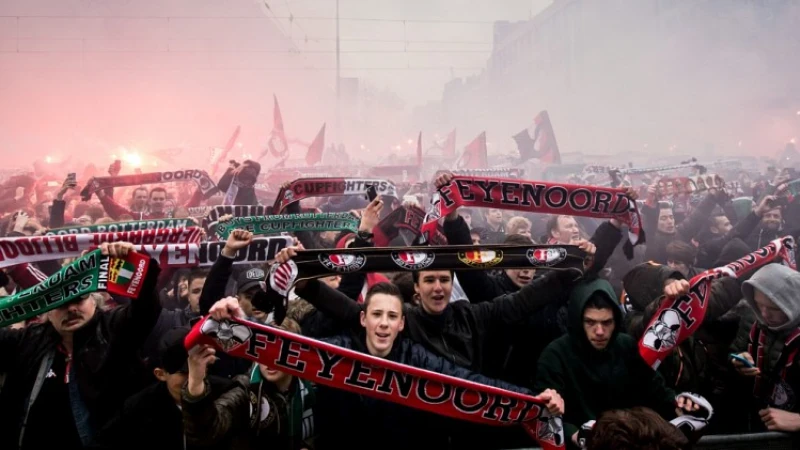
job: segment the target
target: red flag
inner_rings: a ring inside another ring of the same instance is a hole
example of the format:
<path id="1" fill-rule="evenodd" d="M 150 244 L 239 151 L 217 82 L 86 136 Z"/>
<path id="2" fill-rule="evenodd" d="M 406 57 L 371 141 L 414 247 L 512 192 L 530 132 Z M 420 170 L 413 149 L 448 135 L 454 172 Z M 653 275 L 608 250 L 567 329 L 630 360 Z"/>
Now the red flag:
<path id="1" fill-rule="evenodd" d="M 457 166 L 462 169 L 484 169 L 488 168 L 488 159 L 486 143 L 486 133 L 484 131 L 469 144 L 465 149 Z"/>
<path id="2" fill-rule="evenodd" d="M 284 160 L 288 158 L 288 143 L 285 134 L 282 117 L 277 97 L 273 94 L 274 101 L 273 118 L 273 128 L 268 141 L 267 149 L 262 154 L 259 159 L 264 156 L 268 152 L 279 159 Z"/>
<path id="3" fill-rule="evenodd" d="M 530 128 L 525 129 L 513 136 L 513 138 L 517 144 L 521 159 L 526 160 L 536 158 L 545 163 L 556 164 L 561 164 L 560 154 L 551 123 L 547 111 L 541 111 L 534 119 L 534 124 L 533 135 L 531 137 Z"/>
<path id="4" fill-rule="evenodd" d="M 217 148 L 212 149 L 211 163 L 212 167 L 210 174 L 213 177 L 215 177 L 218 170 L 221 162 L 227 158 L 230 152 L 235 145 L 240 132 L 241 126 L 237 126 L 237 127 L 233 134 L 230 138 L 225 147 L 221 149 Z"/>
<path id="5" fill-rule="evenodd" d="M 326 124 L 323 125 L 316 136 L 314 140 L 309 147 L 306 157 L 306 165 L 311 166 L 322 161 L 322 156 L 324 148 L 325 132 Z"/>

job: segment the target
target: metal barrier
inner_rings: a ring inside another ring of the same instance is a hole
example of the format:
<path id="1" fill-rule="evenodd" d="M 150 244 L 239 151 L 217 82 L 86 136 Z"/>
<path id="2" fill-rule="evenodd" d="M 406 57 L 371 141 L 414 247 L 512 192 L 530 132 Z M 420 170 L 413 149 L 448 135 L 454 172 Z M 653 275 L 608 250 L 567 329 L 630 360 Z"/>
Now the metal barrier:
<path id="1" fill-rule="evenodd" d="M 735 450 L 739 449 L 758 450 L 794 450 L 800 448 L 800 436 L 796 436 L 785 433 L 775 432 L 768 432 L 764 433 L 739 434 L 727 435 L 711 435 L 703 437 L 691 450 Z M 529 448 L 513 449 L 516 450 L 542 450 L 537 447 Z"/>

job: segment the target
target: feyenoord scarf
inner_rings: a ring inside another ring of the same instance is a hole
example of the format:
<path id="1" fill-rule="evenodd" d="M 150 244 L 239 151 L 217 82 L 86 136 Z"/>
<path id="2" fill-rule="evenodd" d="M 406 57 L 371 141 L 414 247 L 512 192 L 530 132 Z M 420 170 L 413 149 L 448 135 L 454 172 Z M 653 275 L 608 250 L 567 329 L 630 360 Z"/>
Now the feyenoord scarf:
<path id="1" fill-rule="evenodd" d="M 100 250 L 94 250 L 72 262 L 39 284 L 14 295 L 0 299 L 0 327 L 4 327 L 39 315 L 62 306 L 95 291 L 101 291 L 132 298 L 138 298 L 152 260 L 145 255 L 132 252 L 123 258 L 117 257 L 103 256 Z"/>
<path id="2" fill-rule="evenodd" d="M 199 227 L 190 227 L 183 229 L 160 229 L 125 232 L 119 232 L 41 236 L 0 238 L 0 268 L 26 263 L 66 258 L 78 257 L 84 250 L 88 250 L 107 242 L 129 242 L 136 246 L 145 246 L 194 243 L 198 242 L 201 236 Z"/>
<path id="3" fill-rule="evenodd" d="M 658 192 L 663 196 L 667 196 L 679 194 L 691 194 L 708 190 L 714 188 L 718 189 L 726 187 L 724 181 L 719 175 L 709 174 L 692 177 L 665 178 L 658 181 Z"/>
<path id="4" fill-rule="evenodd" d="M 412 205 L 407 206 L 400 206 L 384 218 L 379 223 L 372 231 L 374 235 L 373 240 L 376 247 L 388 247 L 391 241 L 401 235 L 406 245 L 412 245 L 421 234 L 421 228 L 424 222 L 425 216 L 425 212 L 421 209 Z M 442 230 L 437 228 L 436 232 L 429 240 L 431 245 L 440 246 L 447 245 L 447 240 Z"/>
<path id="5" fill-rule="evenodd" d="M 509 178 L 517 179 L 522 177 L 524 173 L 524 170 L 516 168 L 495 168 L 493 169 L 461 169 L 449 171 L 440 170 L 435 173 L 433 178 L 435 178 L 444 173 L 448 172 L 458 176 L 490 177 Z"/>
<path id="6" fill-rule="evenodd" d="M 711 281 L 724 277 L 732 277 L 737 278 L 751 271 L 778 260 L 782 261 L 784 265 L 795 268 L 795 243 L 791 235 L 770 242 L 767 246 L 759 249 L 725 266 L 708 270 L 697 275 L 690 280 L 690 289 L 687 295 L 675 298 L 666 298 L 662 300 L 659 308 L 651 320 L 639 343 L 639 352 L 645 362 L 655 369 L 674 349 L 697 330 L 703 322 L 711 289 Z"/>
<path id="7" fill-rule="evenodd" d="M 45 234 L 48 235 L 84 234 L 95 233 L 120 232 L 125 232 L 158 229 L 178 229 L 198 226 L 196 221 L 190 218 L 183 219 L 164 219 L 135 221 L 100 224 L 96 224 L 85 226 L 74 226 L 58 228 L 50 230 Z"/>
<path id="8" fill-rule="evenodd" d="M 248 217 L 238 217 L 226 222 L 220 223 L 216 225 L 215 233 L 222 239 L 226 239 L 234 229 L 243 229 L 249 231 L 256 235 L 277 234 L 285 232 L 312 231 L 345 231 L 357 232 L 359 225 L 359 219 L 349 213 L 307 213 L 303 214 L 294 214 Z"/>
<path id="9" fill-rule="evenodd" d="M 279 214 L 290 204 L 308 198 L 326 196 L 338 196 L 361 195 L 366 196 L 369 187 L 374 186 L 378 195 L 387 196 L 397 198 L 396 187 L 391 181 L 376 179 L 352 178 L 302 178 L 292 182 L 287 188 L 281 188 L 276 199 L 272 213 Z"/>
<path id="10" fill-rule="evenodd" d="M 439 189 L 432 199 L 432 210 L 429 214 L 429 221 L 423 225 L 423 234 L 431 235 L 439 219 L 460 207 L 492 208 L 550 214 L 559 214 L 603 218 L 615 218 L 628 225 L 630 243 L 634 245 L 644 242 L 644 233 L 640 215 L 635 202 L 630 200 L 623 189 L 605 188 L 549 182 L 455 176 L 449 184 Z"/>
<path id="11" fill-rule="evenodd" d="M 202 214 L 197 214 L 204 217 L 202 226 L 207 229 L 213 228 L 218 222 L 220 217 L 227 215 L 232 215 L 235 217 L 240 217 L 261 216 L 271 214 L 271 208 L 260 205 L 218 205 L 206 207 Z"/>
<path id="12" fill-rule="evenodd" d="M 207 344 L 232 356 L 260 363 L 312 382 L 346 391 L 460 420 L 489 425 L 502 426 L 521 425 L 546 450 L 564 449 L 564 439 L 561 418 L 549 414 L 543 401 L 538 398 L 436 373 L 347 349 L 272 327 L 237 319 L 218 321 L 208 316 L 192 328 L 185 341 L 186 348 L 190 349 L 197 345 Z"/>
<path id="13" fill-rule="evenodd" d="M 81 192 L 81 196 L 84 201 L 88 201 L 96 191 L 102 190 L 107 188 L 156 184 L 171 182 L 181 182 L 192 181 L 196 183 L 204 198 L 208 198 L 216 192 L 217 188 L 215 184 L 205 171 L 197 170 L 178 170 L 176 171 L 154 172 L 128 175 L 101 177 L 93 177 L 87 184 Z"/>
<path id="14" fill-rule="evenodd" d="M 385 272 L 431 270 L 472 270 L 529 268 L 573 271 L 578 279 L 583 273 L 585 253 L 576 246 L 568 245 L 561 246 L 539 245 L 522 246 L 512 245 L 454 246 L 439 247 L 354 248 L 331 250 L 312 250 L 298 251 L 296 256 L 282 264 L 275 264 L 270 268 L 269 281 L 271 288 L 277 293 L 285 297 L 296 282 L 325 276 L 358 272 Z"/>

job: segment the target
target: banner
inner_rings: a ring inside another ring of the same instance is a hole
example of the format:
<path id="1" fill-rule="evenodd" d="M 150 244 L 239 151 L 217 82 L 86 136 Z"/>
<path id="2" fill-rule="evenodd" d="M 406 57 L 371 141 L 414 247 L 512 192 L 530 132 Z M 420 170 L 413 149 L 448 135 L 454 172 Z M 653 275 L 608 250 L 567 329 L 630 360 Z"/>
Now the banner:
<path id="1" fill-rule="evenodd" d="M 154 184 L 173 182 L 181 182 L 192 181 L 196 183 L 204 198 L 206 198 L 214 194 L 217 189 L 215 184 L 205 171 L 188 169 L 190 170 L 183 170 L 159 172 L 153 172 L 118 176 L 94 177 L 89 181 L 80 194 L 84 201 L 88 201 L 96 191 L 108 188 Z"/>
<path id="2" fill-rule="evenodd" d="M 118 257 L 102 256 L 100 249 L 90 252 L 64 267 L 41 283 L 14 295 L 0 299 L 0 327 L 4 327 L 39 315 L 64 305 L 96 291 L 104 291 L 110 294 L 134 298 L 139 297 L 151 260 L 145 255 L 132 252 L 122 258 Z"/>
<path id="3" fill-rule="evenodd" d="M 412 205 L 398 207 L 378 223 L 379 224 L 372 229 L 374 236 L 373 240 L 376 247 L 386 247 L 390 246 L 391 241 L 400 236 L 402 236 L 406 246 L 410 246 L 421 236 L 421 228 L 424 222 L 425 216 L 425 212 L 421 209 Z M 435 233 L 430 240 L 430 245 L 440 246 L 444 246 L 448 244 L 441 227 L 438 227 Z"/>
<path id="4" fill-rule="evenodd" d="M 125 232 L 32 236 L 25 236 L 5 238 L 0 238 L 0 268 L 17 265 L 17 264 L 77 257 L 85 250 L 89 250 L 106 242 L 129 242 L 138 247 L 156 245 L 196 243 L 201 238 L 200 229 L 195 226 L 183 229 L 161 229 Z"/>
<path id="5" fill-rule="evenodd" d="M 232 356 L 256 362 L 312 382 L 342 390 L 464 421 L 497 426 L 510 426 L 521 425 L 546 450 L 563 449 L 565 444 L 561 418 L 548 413 L 545 402 L 535 397 L 436 373 L 347 349 L 272 327 L 237 319 L 219 322 L 208 316 L 195 325 L 184 341 L 187 350 L 201 344 L 207 344 Z"/>
<path id="6" fill-rule="evenodd" d="M 238 217 L 226 222 L 220 223 L 216 225 L 215 233 L 222 239 L 226 239 L 234 229 L 243 229 L 249 231 L 256 235 L 277 234 L 285 232 L 312 231 L 345 231 L 358 232 L 359 219 L 349 213 L 307 213 L 303 214 L 273 215 L 249 217 Z"/>
<path id="7" fill-rule="evenodd" d="M 669 196 L 679 194 L 692 194 L 698 192 L 706 191 L 713 188 L 718 189 L 725 188 L 725 181 L 718 175 L 710 174 L 690 177 L 663 178 L 659 180 L 657 185 L 659 194 L 663 196 Z"/>
<path id="8" fill-rule="evenodd" d="M 711 281 L 724 277 L 732 277 L 736 278 L 777 260 L 781 260 L 783 264 L 796 269 L 794 240 L 790 235 L 770 242 L 767 246 L 759 249 L 725 266 L 708 270 L 697 275 L 690 280 L 690 289 L 688 294 L 677 298 L 664 298 L 640 340 L 639 345 L 640 354 L 647 364 L 656 369 L 665 358 L 679 345 L 699 328 L 704 319 L 711 290 Z"/>
<path id="9" fill-rule="evenodd" d="M 290 204 L 307 198 L 327 196 L 338 196 L 361 195 L 366 197 L 368 188 L 374 186 L 378 195 L 397 198 L 396 186 L 390 181 L 378 179 L 346 178 L 304 178 L 293 181 L 288 188 L 281 188 L 272 210 L 273 214 L 279 214 Z"/>
<path id="10" fill-rule="evenodd" d="M 485 177 L 514 178 L 514 179 L 521 178 L 524 174 L 524 170 L 516 168 L 492 168 L 490 169 L 459 169 L 450 171 L 442 170 L 435 172 L 433 179 L 444 173 L 451 173 L 455 175 L 462 176 Z"/>
<path id="11" fill-rule="evenodd" d="M 282 264 L 275 264 L 270 268 L 269 281 L 272 290 L 285 297 L 296 282 L 331 275 L 359 272 L 389 272 L 429 270 L 476 270 L 497 269 L 520 269 L 527 268 L 574 271 L 576 278 L 583 274 L 585 253 L 576 246 L 568 245 L 561 246 L 541 245 L 520 246 L 516 245 L 499 245 L 467 246 L 456 245 L 441 247 L 354 248 L 330 250 L 308 250 L 298 251 L 296 256 Z"/>
<path id="12" fill-rule="evenodd" d="M 602 218 L 616 218 L 627 225 L 630 243 L 635 245 L 644 242 L 644 232 L 640 215 L 636 203 L 629 199 L 624 189 L 617 189 L 549 182 L 455 176 L 449 184 L 439 189 L 432 198 L 432 208 L 427 221 L 422 228 L 424 237 L 432 235 L 440 219 L 460 207 L 490 208 L 550 214 L 558 214 Z"/>
<path id="13" fill-rule="evenodd" d="M 48 231 L 45 235 L 87 234 L 92 233 L 123 232 L 138 231 L 156 229 L 174 229 L 194 227 L 198 224 L 191 218 L 183 219 L 169 219 L 147 220 L 100 224 L 96 224 L 85 226 L 72 226 L 53 229 Z"/>

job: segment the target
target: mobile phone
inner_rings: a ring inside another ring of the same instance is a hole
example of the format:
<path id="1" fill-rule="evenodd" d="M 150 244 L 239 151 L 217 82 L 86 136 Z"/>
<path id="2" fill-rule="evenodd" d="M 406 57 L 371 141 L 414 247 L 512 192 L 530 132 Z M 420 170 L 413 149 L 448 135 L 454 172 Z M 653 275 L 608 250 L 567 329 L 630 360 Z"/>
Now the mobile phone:
<path id="1" fill-rule="evenodd" d="M 777 197 L 776 199 L 767 201 L 767 205 L 771 208 L 784 207 L 788 206 L 788 198 L 784 197 Z"/>
<path id="2" fill-rule="evenodd" d="M 369 185 L 371 186 L 368 186 L 366 194 L 367 194 L 367 198 L 370 202 L 374 201 L 377 196 L 377 191 L 374 185 Z"/>
<path id="3" fill-rule="evenodd" d="M 731 353 L 730 355 L 729 353 L 729 357 L 743 364 L 747 367 L 749 368 L 753 368 L 755 367 L 751 362 L 737 354 L 735 354 Z"/>

